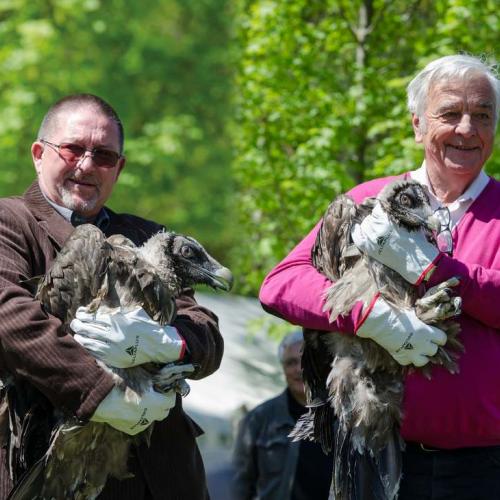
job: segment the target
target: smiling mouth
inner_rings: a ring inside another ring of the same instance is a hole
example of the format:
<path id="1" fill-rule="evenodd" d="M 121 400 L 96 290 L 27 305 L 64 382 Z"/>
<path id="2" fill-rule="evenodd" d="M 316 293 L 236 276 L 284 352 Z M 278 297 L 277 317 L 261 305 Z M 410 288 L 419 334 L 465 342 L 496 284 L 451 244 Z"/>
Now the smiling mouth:
<path id="1" fill-rule="evenodd" d="M 476 146 L 471 146 L 453 145 L 449 145 L 449 147 L 451 147 L 460 151 L 474 151 L 478 149 L 480 149 Z"/>
<path id="2" fill-rule="evenodd" d="M 88 187 L 96 187 L 96 184 L 90 182 L 86 182 L 81 180 L 73 179 L 68 179 L 69 182 L 75 185 L 78 185 Z"/>

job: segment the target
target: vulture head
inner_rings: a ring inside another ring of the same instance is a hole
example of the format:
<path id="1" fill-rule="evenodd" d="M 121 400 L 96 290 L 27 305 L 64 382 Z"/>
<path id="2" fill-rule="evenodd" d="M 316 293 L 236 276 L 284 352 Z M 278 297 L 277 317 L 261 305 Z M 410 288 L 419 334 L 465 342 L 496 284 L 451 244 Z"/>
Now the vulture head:
<path id="1" fill-rule="evenodd" d="M 404 227 L 409 231 L 421 229 L 423 227 L 431 232 L 440 230 L 440 224 L 431 207 L 429 197 L 425 187 L 416 181 L 412 180 L 400 180 L 389 184 L 381 191 L 377 198 L 384 210 L 389 216 L 393 222 Z"/>
<path id="2" fill-rule="evenodd" d="M 193 238 L 171 232 L 160 232 L 153 236 L 140 248 L 142 257 L 155 267 L 159 275 L 167 282 L 172 280 L 172 275 L 177 278 L 177 287 L 181 289 L 196 284 L 204 284 L 215 289 L 230 290 L 233 283 L 233 277 L 231 271 L 220 264 L 208 254 L 204 247 Z"/>

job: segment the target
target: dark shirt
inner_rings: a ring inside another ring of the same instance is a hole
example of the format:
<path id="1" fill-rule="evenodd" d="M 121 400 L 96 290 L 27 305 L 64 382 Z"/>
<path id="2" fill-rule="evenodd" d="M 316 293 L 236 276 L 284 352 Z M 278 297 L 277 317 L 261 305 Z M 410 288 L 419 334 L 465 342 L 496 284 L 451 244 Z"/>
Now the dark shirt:
<path id="1" fill-rule="evenodd" d="M 303 440 L 300 444 L 299 454 L 292 491 L 291 500 L 328 500 L 332 472 L 333 468 L 333 454 L 325 455 L 321 449 L 319 444 L 309 441 Z M 307 412 L 307 408 L 299 404 L 293 397 L 287 388 L 288 410 L 295 421 L 303 414 Z"/>
<path id="2" fill-rule="evenodd" d="M 110 217 L 103 207 L 100 212 L 93 218 L 87 218 L 73 211 L 71 214 L 70 223 L 75 227 L 87 223 L 93 224 L 103 231 L 108 227 L 110 221 Z"/>

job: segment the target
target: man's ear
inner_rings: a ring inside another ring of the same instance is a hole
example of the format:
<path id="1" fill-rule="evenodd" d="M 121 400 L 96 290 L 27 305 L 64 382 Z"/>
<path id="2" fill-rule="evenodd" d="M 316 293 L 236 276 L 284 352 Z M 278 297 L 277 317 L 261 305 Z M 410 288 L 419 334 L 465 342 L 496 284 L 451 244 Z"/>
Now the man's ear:
<path id="1" fill-rule="evenodd" d="M 415 114 L 412 114 L 412 123 L 414 131 L 415 141 L 418 143 L 422 143 L 423 139 L 422 124 L 423 126 L 422 121 L 420 117 Z"/>
<path id="2" fill-rule="evenodd" d="M 124 156 L 122 156 L 118 161 L 117 169 L 116 174 L 115 183 L 118 178 L 125 165 L 126 161 L 126 157 Z"/>
<path id="3" fill-rule="evenodd" d="M 39 142 L 34 142 L 31 147 L 31 153 L 34 166 L 37 173 L 39 175 L 41 171 L 42 153 L 43 155 L 44 148 L 43 144 Z"/>

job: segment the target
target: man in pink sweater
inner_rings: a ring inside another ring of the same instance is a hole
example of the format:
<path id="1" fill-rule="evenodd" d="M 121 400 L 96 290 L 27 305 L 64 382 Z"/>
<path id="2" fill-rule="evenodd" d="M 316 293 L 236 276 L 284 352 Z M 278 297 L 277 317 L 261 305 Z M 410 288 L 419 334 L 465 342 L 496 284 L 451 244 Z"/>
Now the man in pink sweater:
<path id="1" fill-rule="evenodd" d="M 453 250 L 447 253 L 438 252 L 421 237 L 396 228 L 379 213 L 374 213 L 354 229 L 352 236 L 357 246 L 396 271 L 411 283 L 425 283 L 428 288 L 455 276 L 461 277 L 458 292 L 462 299 L 461 338 L 466 350 L 459 360 L 460 372 L 454 375 L 439 367 L 433 368 L 431 381 L 416 372 L 406 378 L 401 434 L 407 443 L 399 499 L 453 499 L 488 500 L 500 499 L 500 298 L 500 182 L 487 176 L 483 168 L 492 151 L 500 103 L 500 82 L 492 69 L 478 59 L 470 56 L 457 55 L 440 58 L 428 64 L 408 86 L 408 102 L 416 141 L 423 144 L 425 157 L 422 167 L 403 175 L 417 180 L 428 187 L 434 207 L 446 206 L 449 210 Z M 371 304 L 358 303 L 349 314 L 329 324 L 327 313 L 322 311 L 324 291 L 331 283 L 311 266 L 311 250 L 319 228 L 319 223 L 294 250 L 268 274 L 261 288 L 260 299 L 265 309 L 303 327 L 368 337 L 381 345 L 402 364 L 424 365 L 445 339 L 443 333 L 419 322 L 409 310 L 407 319 L 413 326 L 412 350 L 405 349 L 405 357 L 398 356 L 408 339 L 408 329 L 390 320 L 390 307 L 377 299 Z M 369 181 L 354 188 L 349 193 L 357 203 L 369 196 L 375 196 L 393 177 Z M 382 240 L 385 244 L 382 249 L 377 246 Z"/>

